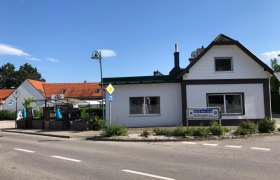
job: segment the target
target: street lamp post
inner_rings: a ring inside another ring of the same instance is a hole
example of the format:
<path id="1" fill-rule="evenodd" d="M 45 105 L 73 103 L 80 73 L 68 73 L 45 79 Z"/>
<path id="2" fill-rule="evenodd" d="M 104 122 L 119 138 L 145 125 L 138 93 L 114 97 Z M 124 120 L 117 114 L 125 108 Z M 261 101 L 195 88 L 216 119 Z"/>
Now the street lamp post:
<path id="1" fill-rule="evenodd" d="M 105 118 L 104 107 L 104 98 L 103 85 L 102 70 L 102 63 L 101 59 L 102 61 L 101 51 L 94 51 L 96 52 L 92 53 L 92 55 L 91 59 L 98 60 L 99 60 L 100 68 L 101 79 L 101 83 L 102 99 L 102 113 L 103 119 Z"/>

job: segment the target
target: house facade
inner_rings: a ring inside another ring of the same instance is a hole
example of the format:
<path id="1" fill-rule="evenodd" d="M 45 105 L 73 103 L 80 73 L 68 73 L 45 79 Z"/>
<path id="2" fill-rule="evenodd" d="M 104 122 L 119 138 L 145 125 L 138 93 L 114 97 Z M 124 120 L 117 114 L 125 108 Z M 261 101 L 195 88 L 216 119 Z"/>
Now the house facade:
<path id="1" fill-rule="evenodd" d="M 270 79 L 274 71 L 253 54 L 239 42 L 221 34 L 205 48 L 200 48 L 193 52 L 189 65 L 182 70 L 179 65 L 179 55 L 178 48 L 175 46 L 174 61 L 174 67 L 168 75 L 134 77 L 112 78 L 104 78 L 103 81 L 107 84 L 111 83 L 114 87 L 113 100 L 111 103 L 111 119 L 112 123 L 116 123 L 131 127 L 158 126 L 171 126 L 183 124 L 187 125 L 187 116 L 186 112 L 187 108 L 195 108 L 220 107 L 222 112 L 222 125 L 237 125 L 243 120 L 249 119 L 255 121 L 271 116 L 270 93 Z M 209 124 L 209 121 L 201 119 L 188 121 L 188 125 Z M 109 116 L 108 111 L 108 100 L 106 97 L 107 121 Z"/>
<path id="2" fill-rule="evenodd" d="M 14 89 L 0 89 L 0 110 L 3 110 L 3 105 L 6 101 L 6 100 L 14 91 Z"/>

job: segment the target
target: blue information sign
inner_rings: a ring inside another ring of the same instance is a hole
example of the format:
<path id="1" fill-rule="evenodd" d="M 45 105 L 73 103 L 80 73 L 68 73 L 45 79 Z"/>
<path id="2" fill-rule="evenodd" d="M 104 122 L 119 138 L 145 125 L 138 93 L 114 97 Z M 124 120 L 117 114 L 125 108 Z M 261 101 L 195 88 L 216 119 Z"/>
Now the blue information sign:
<path id="1" fill-rule="evenodd" d="M 108 99 L 110 102 L 113 101 L 113 97 L 114 96 L 110 95 L 109 94 Z"/>

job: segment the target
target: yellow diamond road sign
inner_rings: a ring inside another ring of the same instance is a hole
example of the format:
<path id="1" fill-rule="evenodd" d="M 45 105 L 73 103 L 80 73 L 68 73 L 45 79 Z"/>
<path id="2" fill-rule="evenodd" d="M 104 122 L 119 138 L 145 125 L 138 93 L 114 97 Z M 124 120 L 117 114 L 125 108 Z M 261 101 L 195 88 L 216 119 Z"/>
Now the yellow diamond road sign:
<path id="1" fill-rule="evenodd" d="M 108 93 L 111 94 L 113 93 L 114 89 L 115 88 L 111 85 L 113 84 L 109 84 L 106 89 L 107 89 Z"/>

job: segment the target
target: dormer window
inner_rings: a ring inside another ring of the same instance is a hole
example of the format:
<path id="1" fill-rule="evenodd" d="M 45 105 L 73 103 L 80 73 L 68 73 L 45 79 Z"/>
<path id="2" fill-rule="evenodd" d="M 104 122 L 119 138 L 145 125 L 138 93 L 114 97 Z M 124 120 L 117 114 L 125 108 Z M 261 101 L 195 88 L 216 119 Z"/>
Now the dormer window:
<path id="1" fill-rule="evenodd" d="M 100 93 L 100 89 L 95 89 L 95 93 Z"/>
<path id="2" fill-rule="evenodd" d="M 65 94 L 66 90 L 67 89 L 62 89 L 61 92 L 61 94 Z"/>
<path id="3" fill-rule="evenodd" d="M 220 58 L 215 58 L 215 71 L 231 71 L 233 70 L 232 63 L 232 58 L 230 57 L 224 57 Z"/>

